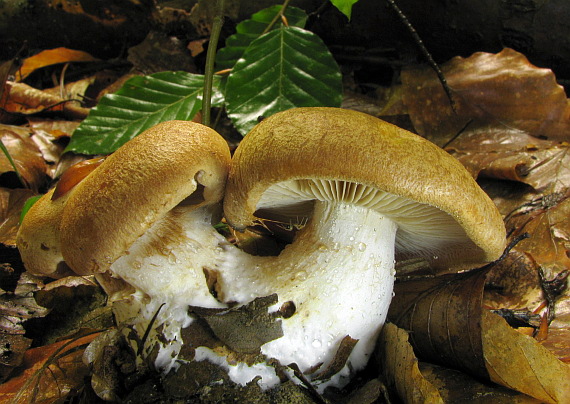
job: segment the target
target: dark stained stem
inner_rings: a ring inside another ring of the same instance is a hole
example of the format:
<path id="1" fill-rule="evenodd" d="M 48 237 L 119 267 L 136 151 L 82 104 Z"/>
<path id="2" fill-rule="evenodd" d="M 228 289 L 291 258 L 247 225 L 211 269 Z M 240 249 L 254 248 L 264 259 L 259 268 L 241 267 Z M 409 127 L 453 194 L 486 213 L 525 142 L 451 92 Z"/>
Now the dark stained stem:
<path id="1" fill-rule="evenodd" d="M 225 3 L 225 0 L 216 0 L 217 2 L 216 13 L 213 22 L 206 58 L 204 82 L 202 113 L 202 123 L 207 126 L 210 126 L 211 120 L 211 109 L 212 87 L 214 72 L 214 65 L 218 42 L 223 24 L 223 15 Z"/>
<path id="2" fill-rule="evenodd" d="M 395 0 L 386 0 L 389 5 L 397 15 L 412 36 L 416 44 L 432 69 L 435 71 L 449 100 L 452 110 L 456 113 L 456 103 L 454 97 L 445 77 L 437 64 L 434 60 L 429 51 L 428 51 L 419 35 L 408 19 L 395 2 Z"/>

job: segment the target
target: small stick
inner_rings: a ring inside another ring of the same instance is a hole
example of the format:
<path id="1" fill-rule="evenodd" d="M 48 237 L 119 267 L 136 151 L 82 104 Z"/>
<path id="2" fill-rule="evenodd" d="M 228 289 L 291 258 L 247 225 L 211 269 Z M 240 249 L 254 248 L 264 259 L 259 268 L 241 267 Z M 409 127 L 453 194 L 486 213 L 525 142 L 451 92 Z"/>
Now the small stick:
<path id="1" fill-rule="evenodd" d="M 453 111 L 456 112 L 456 104 L 455 99 L 445 77 L 437 64 L 434 60 L 429 51 L 428 51 L 419 35 L 408 19 L 397 5 L 394 0 L 386 0 L 387 2 L 400 19 L 409 32 L 412 36 L 416 44 L 432 69 L 434 70 L 450 102 L 450 105 Z"/>

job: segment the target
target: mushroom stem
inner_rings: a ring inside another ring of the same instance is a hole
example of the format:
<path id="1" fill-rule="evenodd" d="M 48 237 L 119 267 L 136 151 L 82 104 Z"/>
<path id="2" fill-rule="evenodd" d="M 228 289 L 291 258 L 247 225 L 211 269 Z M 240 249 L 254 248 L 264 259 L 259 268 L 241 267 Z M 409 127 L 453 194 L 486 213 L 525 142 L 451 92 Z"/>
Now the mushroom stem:
<path id="1" fill-rule="evenodd" d="M 172 345 L 163 344 L 157 367 L 167 370 L 173 365 L 163 360 L 180 350 L 180 329 L 192 322 L 186 311 L 187 304 L 205 307 L 222 307 L 227 303 L 245 304 L 256 298 L 276 293 L 280 300 L 271 310 L 278 310 L 284 302 L 294 302 L 295 312 L 291 317 L 282 319 L 283 336 L 261 346 L 262 353 L 285 365 L 296 363 L 302 372 L 309 372 L 306 378 L 314 378 L 334 360 L 342 339 L 348 336 L 358 341 L 342 369 L 330 382 L 341 386 L 340 376 L 348 376 L 349 370 L 359 370 L 365 366 L 386 316 L 392 293 L 394 277 L 394 249 L 397 226 L 392 220 L 373 210 L 341 202 L 328 203 L 316 201 L 313 219 L 277 257 L 252 256 L 230 244 L 210 226 L 211 211 L 203 208 L 190 212 L 177 208 L 155 225 L 129 249 L 129 253 L 115 262 L 111 268 L 112 272 L 152 298 L 144 302 L 139 292 L 131 297 L 131 309 L 141 312 L 118 315 L 126 321 L 137 317 L 141 333 L 160 304 L 165 303 L 155 325 L 163 324 Z M 216 272 L 218 300 L 211 296 L 203 268 Z M 158 254 L 154 251 L 157 238 L 162 241 Z"/>
<path id="2" fill-rule="evenodd" d="M 346 377 L 349 369 L 358 370 L 365 366 L 377 336 L 385 320 L 392 294 L 394 278 L 394 251 L 397 226 L 392 220 L 375 211 L 363 207 L 340 202 L 327 203 L 316 201 L 312 221 L 301 230 L 292 244 L 286 247 L 278 257 L 254 257 L 234 249 L 220 269 L 218 289 L 219 296 L 222 300 L 243 302 L 272 293 L 277 293 L 280 302 L 273 308 L 277 309 L 285 302 L 292 301 L 296 308 L 295 315 L 282 321 L 284 336 L 262 345 L 262 353 L 285 364 L 296 363 L 304 373 L 322 364 L 321 369 L 325 369 L 334 358 L 341 342 L 347 335 L 359 341 L 350 355 L 342 372 Z M 318 371 L 308 378 L 318 376 Z"/>

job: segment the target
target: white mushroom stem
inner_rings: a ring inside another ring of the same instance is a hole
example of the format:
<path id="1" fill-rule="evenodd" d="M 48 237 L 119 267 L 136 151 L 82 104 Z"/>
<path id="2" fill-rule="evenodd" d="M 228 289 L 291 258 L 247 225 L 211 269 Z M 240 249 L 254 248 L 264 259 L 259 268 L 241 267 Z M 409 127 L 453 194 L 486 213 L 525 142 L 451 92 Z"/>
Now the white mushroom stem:
<path id="1" fill-rule="evenodd" d="M 277 308 L 286 301 L 293 301 L 297 310 L 294 316 L 282 320 L 283 337 L 265 344 L 262 348 L 263 353 L 278 360 L 283 364 L 296 363 L 303 372 L 321 363 L 325 367 L 334 356 L 341 340 L 348 335 L 359 341 L 349 359 L 352 369 L 361 369 L 367 362 L 377 335 L 385 320 L 392 294 L 394 275 L 394 249 L 397 226 L 393 221 L 373 210 L 340 202 L 335 203 L 317 202 L 312 220 L 297 236 L 294 242 L 285 248 L 278 257 L 254 257 L 234 249 L 232 259 L 228 259 L 220 269 L 221 278 L 219 292 L 224 301 L 248 301 L 255 297 L 276 293 L 280 299 Z"/>
<path id="2" fill-rule="evenodd" d="M 392 294 L 394 275 L 394 251 L 397 226 L 393 221 L 373 210 L 340 202 L 330 203 L 316 202 L 312 220 L 277 257 L 259 257 L 250 255 L 229 244 L 208 225 L 203 213 L 177 214 L 178 226 L 169 219 L 156 226 L 130 249 L 130 253 L 113 264 L 112 270 L 131 284 L 159 301 L 168 303 L 168 308 L 158 321 L 183 325 L 186 304 L 220 308 L 221 303 L 209 295 L 203 268 L 217 271 L 218 298 L 223 302 L 247 303 L 257 297 L 277 293 L 280 302 L 271 309 L 277 310 L 285 302 L 292 301 L 296 308 L 294 316 L 281 320 L 284 336 L 262 345 L 262 353 L 277 360 L 284 365 L 296 363 L 303 373 L 321 365 L 322 371 L 334 357 L 342 339 L 348 336 L 359 341 L 352 352 L 342 373 L 347 377 L 349 369 L 358 370 L 365 366 L 387 313 Z M 151 249 L 157 239 L 164 239 L 164 228 L 181 232 L 182 236 L 170 236 L 155 255 Z M 174 240 L 170 246 L 169 239 L 175 240 L 181 247 L 174 250 Z"/>

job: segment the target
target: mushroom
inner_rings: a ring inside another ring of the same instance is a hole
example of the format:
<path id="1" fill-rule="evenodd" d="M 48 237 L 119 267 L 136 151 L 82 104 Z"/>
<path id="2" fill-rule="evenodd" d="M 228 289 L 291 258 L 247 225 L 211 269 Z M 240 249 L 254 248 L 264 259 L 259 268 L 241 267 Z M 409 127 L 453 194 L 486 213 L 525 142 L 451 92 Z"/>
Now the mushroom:
<path id="1" fill-rule="evenodd" d="M 212 296 L 206 286 L 202 287 L 203 273 L 199 258 L 196 265 L 184 266 L 184 254 L 195 256 L 196 249 L 205 250 L 204 259 L 217 253 L 217 245 L 222 237 L 213 230 L 211 221 L 217 221 L 221 215 L 221 204 L 231 155 L 226 141 L 215 131 L 197 123 L 182 121 L 168 121 L 152 127 L 124 145 L 80 181 L 62 181 L 75 186 L 64 185 L 65 191 L 52 190 L 41 198 L 27 213 L 19 229 L 17 244 L 27 269 L 37 274 L 58 277 L 57 269 L 70 267 L 76 275 L 96 275 L 108 292 L 118 292 L 110 298 L 114 303 L 114 310 L 119 323 L 130 324 L 141 330 L 141 336 L 161 303 L 167 303 L 156 323 L 164 326 L 166 333 L 170 328 L 178 330 L 181 323 L 188 322 L 187 305 L 194 304 L 206 307 L 226 307 Z M 135 288 L 135 293 L 128 295 L 131 289 L 118 288 L 111 277 L 122 279 Z M 183 245 L 178 257 L 173 255 L 172 247 Z M 188 233 L 196 233 L 194 240 L 186 234 L 184 226 L 192 228 Z M 200 239 L 202 229 L 207 229 L 206 235 Z"/>
<path id="2" fill-rule="evenodd" d="M 273 223 L 298 230 L 293 241 L 276 256 L 253 256 L 233 246 L 211 227 L 219 216 L 218 203 L 222 197 L 230 154 L 224 141 L 213 131 L 198 124 L 174 122 L 159 125 L 127 143 L 67 194 L 59 224 L 59 242 L 65 262 L 78 274 L 108 272 L 132 285 L 136 292 L 115 301 L 114 309 L 118 322 L 134 326 L 140 336 L 144 335 L 151 321 L 155 321 L 149 344 L 136 348 L 148 357 L 158 347 L 155 365 L 165 373 L 179 364 L 178 355 L 184 342 L 181 331 L 195 320 L 187 307 L 223 308 L 248 304 L 258 298 L 276 294 L 278 300 L 268 310 L 286 313 L 280 320 L 283 335 L 261 345 L 260 351 L 267 359 L 253 365 L 233 364 L 212 349 L 196 346 L 195 361 L 208 360 L 225 368 L 233 381 L 244 385 L 259 375 L 259 385 L 266 389 L 280 382 L 272 363 L 295 364 L 305 379 L 320 387 L 344 385 L 354 373 L 365 366 L 384 322 L 392 295 L 395 257 L 421 256 L 440 267 L 489 262 L 499 257 L 505 245 L 505 229 L 497 209 L 464 168 L 449 154 L 418 136 L 366 114 L 335 108 L 297 108 L 273 115 L 257 125 L 239 145 L 232 160 L 225 194 L 224 213 L 229 224 L 239 231 L 257 223 Z"/>
<path id="3" fill-rule="evenodd" d="M 282 320 L 284 336 L 262 346 L 262 353 L 285 364 L 296 363 L 308 379 L 318 380 L 333 361 L 339 347 L 347 336 L 358 341 L 332 384 L 342 385 L 344 376 L 365 366 L 386 316 L 392 295 L 395 257 L 423 257 L 435 266 L 444 267 L 487 262 L 497 259 L 505 248 L 505 228 L 496 207 L 459 162 L 441 149 L 420 137 L 369 115 L 353 111 L 333 108 L 297 108 L 276 114 L 259 123 L 242 141 L 233 156 L 224 203 L 224 213 L 229 224 L 240 231 L 258 222 L 278 222 L 290 227 L 301 228 L 293 241 L 276 257 L 252 257 L 237 251 L 219 269 L 217 291 L 220 300 L 243 302 L 274 292 L 280 297 L 274 309 L 290 301 L 296 309 L 295 315 Z"/>

